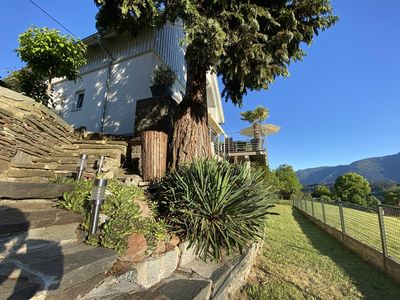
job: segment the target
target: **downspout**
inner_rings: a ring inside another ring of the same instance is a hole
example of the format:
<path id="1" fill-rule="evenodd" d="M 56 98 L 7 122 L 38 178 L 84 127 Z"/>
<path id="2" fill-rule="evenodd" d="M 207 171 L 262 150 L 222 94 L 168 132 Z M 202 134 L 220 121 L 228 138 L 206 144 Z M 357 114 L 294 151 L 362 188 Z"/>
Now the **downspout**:
<path id="1" fill-rule="evenodd" d="M 107 68 L 107 73 L 104 98 L 104 103 L 102 109 L 102 114 L 100 128 L 100 134 L 102 135 L 104 132 L 104 126 L 106 115 L 107 106 L 108 100 L 108 96 L 110 83 L 112 64 L 114 60 L 114 59 L 110 51 L 106 48 L 102 42 L 101 35 L 97 33 L 98 44 L 107 55 L 109 60 Z"/>

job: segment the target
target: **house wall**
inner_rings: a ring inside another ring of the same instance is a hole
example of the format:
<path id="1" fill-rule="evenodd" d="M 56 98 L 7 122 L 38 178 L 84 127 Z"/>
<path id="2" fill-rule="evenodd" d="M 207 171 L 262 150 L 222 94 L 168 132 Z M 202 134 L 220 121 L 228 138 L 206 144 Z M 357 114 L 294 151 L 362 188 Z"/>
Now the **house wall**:
<path id="1" fill-rule="evenodd" d="M 163 63 L 170 65 L 176 73 L 178 78 L 172 88 L 173 94 L 172 98 L 179 103 L 185 91 L 186 77 L 186 69 L 184 55 L 184 48 L 180 47 L 180 42 L 184 36 L 182 25 L 168 24 L 159 30 L 151 29 L 145 30 L 135 37 L 124 35 L 109 36 L 103 39 L 102 44 L 112 55 L 112 60 L 100 45 L 95 35 L 84 40 L 88 45 L 87 58 L 88 62 L 80 71 L 81 78 L 75 81 L 70 81 L 61 78 L 54 81 L 54 90 L 59 96 L 60 102 L 57 107 L 62 117 L 70 124 L 76 128 L 82 126 L 86 127 L 88 131 L 100 132 L 102 128 L 103 110 L 105 105 L 105 118 L 103 124 L 103 132 L 110 134 L 132 135 L 134 131 L 136 100 L 151 98 L 151 76 L 156 65 Z M 207 77 L 209 87 L 207 92 L 209 111 L 216 123 L 224 122 L 221 112 L 219 92 L 215 74 L 209 75 Z M 82 109 L 76 109 L 78 91 L 84 90 L 85 95 Z M 107 96 L 106 95 L 110 61 L 112 61 Z"/>

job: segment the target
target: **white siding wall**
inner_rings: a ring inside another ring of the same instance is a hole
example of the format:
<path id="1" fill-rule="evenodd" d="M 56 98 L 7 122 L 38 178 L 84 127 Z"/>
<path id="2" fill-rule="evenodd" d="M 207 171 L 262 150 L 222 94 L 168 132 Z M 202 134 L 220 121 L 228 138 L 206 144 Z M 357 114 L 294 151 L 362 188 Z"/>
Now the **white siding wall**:
<path id="1" fill-rule="evenodd" d="M 75 127 L 84 126 L 89 130 L 95 132 L 100 130 L 100 124 L 102 113 L 102 104 L 104 99 L 107 68 L 104 68 L 99 70 L 83 75 L 81 79 L 77 79 L 76 82 L 72 81 L 64 81 L 54 86 L 54 90 L 64 97 L 65 97 L 65 102 L 61 110 L 61 114 L 65 121 Z M 83 105 L 80 110 L 75 110 L 77 97 L 76 92 L 84 89 L 85 95 Z"/>
<path id="2" fill-rule="evenodd" d="M 137 100 L 151 97 L 150 85 L 150 81 L 152 70 L 158 59 L 152 51 L 148 53 L 113 65 L 111 75 L 111 81 L 106 112 L 106 116 L 104 130 L 106 133 L 119 134 L 132 134 L 134 129 L 134 122 L 136 103 Z"/>

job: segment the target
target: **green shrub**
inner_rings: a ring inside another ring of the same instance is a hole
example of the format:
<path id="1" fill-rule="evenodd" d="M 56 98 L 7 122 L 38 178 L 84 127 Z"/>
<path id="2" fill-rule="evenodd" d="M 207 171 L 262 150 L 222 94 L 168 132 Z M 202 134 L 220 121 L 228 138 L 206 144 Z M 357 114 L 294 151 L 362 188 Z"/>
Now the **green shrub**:
<path id="1" fill-rule="evenodd" d="M 174 83 L 176 79 L 176 75 L 172 68 L 168 65 L 162 64 L 156 67 L 153 73 L 152 78 L 152 83 L 155 85 L 164 86 L 170 88 Z"/>
<path id="2" fill-rule="evenodd" d="M 244 165 L 232 165 L 225 161 L 210 160 L 199 160 L 190 165 L 182 166 L 177 170 L 166 175 L 161 184 L 163 203 L 167 208 L 167 219 L 173 231 L 194 246 L 195 252 L 205 260 L 209 258 L 221 260 L 224 248 L 228 255 L 236 248 L 241 252 L 250 242 L 262 237 L 268 208 L 273 205 L 269 205 L 270 187 L 263 178 L 263 171 L 248 168 Z"/>
<path id="3" fill-rule="evenodd" d="M 135 186 L 128 186 L 116 180 L 111 180 L 108 184 L 104 203 L 101 208 L 101 213 L 106 215 L 108 219 L 105 223 L 101 225 L 96 235 L 92 235 L 88 240 L 88 243 L 94 246 L 100 246 L 116 250 L 120 255 L 125 252 L 129 235 L 135 232 L 144 234 L 148 242 L 150 248 L 155 247 L 158 241 L 165 239 L 167 235 L 166 224 L 163 222 L 157 222 L 153 217 L 145 218 L 141 216 L 139 206 L 134 200 L 137 199 L 146 200 L 143 190 Z M 74 181 L 75 187 L 75 191 L 64 193 L 63 199 L 59 201 L 59 206 L 75 212 L 85 214 L 85 221 L 81 224 L 81 228 L 86 231 L 89 229 L 90 217 L 90 197 L 92 186 L 92 182 L 87 180 Z"/>

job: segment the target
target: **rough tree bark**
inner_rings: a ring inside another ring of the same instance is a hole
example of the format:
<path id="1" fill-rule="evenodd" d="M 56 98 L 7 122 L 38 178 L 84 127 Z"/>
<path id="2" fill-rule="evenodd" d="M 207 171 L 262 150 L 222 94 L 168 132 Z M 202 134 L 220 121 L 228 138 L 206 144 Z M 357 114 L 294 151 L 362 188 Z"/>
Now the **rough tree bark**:
<path id="1" fill-rule="evenodd" d="M 211 146 L 208 127 L 208 116 L 206 90 L 206 69 L 200 68 L 194 63 L 187 59 L 187 75 L 186 92 L 181 103 L 177 106 L 177 111 L 175 115 L 174 129 L 172 145 L 172 162 L 171 166 L 173 169 L 178 167 L 179 165 L 192 162 L 195 158 L 202 157 L 209 157 L 211 154 Z"/>

